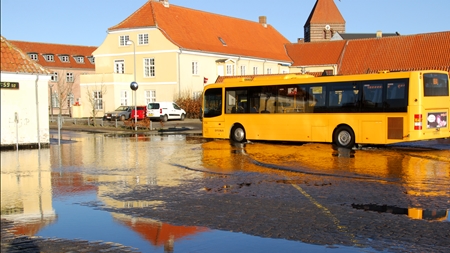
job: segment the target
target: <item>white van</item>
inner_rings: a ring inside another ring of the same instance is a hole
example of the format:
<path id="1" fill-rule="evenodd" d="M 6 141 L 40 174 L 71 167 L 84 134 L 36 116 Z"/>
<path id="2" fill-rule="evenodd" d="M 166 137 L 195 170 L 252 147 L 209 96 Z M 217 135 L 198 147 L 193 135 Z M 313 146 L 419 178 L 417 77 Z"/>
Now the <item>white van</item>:
<path id="1" fill-rule="evenodd" d="M 186 116 L 186 112 L 175 103 L 173 102 L 152 102 L 148 104 L 147 109 L 147 117 L 154 120 L 160 120 L 164 122 L 168 120 L 176 119 L 180 120 L 184 120 Z"/>

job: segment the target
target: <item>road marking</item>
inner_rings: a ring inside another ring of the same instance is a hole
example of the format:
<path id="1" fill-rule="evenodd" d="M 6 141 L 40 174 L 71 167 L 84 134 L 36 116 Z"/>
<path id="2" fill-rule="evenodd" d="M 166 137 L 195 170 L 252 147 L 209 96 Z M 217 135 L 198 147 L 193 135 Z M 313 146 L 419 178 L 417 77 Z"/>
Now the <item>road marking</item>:
<path id="1" fill-rule="evenodd" d="M 340 224 L 340 222 L 327 208 L 322 205 L 311 196 L 298 185 L 294 184 L 290 184 L 294 187 L 303 195 L 307 198 L 317 207 L 325 213 L 325 215 L 331 219 L 339 231 L 343 233 L 348 236 L 351 241 L 357 246 L 361 246 L 357 240 L 356 240 L 354 235 L 347 230 L 349 229 L 345 226 Z"/>

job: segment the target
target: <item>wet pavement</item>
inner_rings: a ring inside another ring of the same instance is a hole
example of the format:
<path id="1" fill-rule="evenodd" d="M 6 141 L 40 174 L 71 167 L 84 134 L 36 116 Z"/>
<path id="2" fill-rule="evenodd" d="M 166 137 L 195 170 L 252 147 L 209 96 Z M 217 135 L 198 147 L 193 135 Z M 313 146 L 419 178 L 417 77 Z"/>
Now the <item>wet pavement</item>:
<path id="1" fill-rule="evenodd" d="M 365 147 L 355 150 L 336 149 L 330 144 L 264 143 L 233 144 L 228 141 L 203 139 L 198 133 L 198 124 L 187 122 L 176 127 L 188 127 L 192 132 L 177 131 L 163 132 L 142 130 L 139 134 L 116 129 L 94 128 L 87 132 L 75 129 L 61 131 L 63 139 L 58 146 L 57 130 L 51 130 L 52 144 L 50 149 L 2 152 L 2 189 L 2 252 L 231 252 L 311 252 L 447 252 L 450 245 L 450 140 L 378 147 Z"/>

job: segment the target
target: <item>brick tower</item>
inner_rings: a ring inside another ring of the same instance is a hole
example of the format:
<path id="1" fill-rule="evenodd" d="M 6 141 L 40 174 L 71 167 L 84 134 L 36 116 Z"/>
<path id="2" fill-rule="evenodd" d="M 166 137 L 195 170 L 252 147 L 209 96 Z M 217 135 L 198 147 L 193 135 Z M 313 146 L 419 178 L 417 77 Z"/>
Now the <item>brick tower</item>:
<path id="1" fill-rule="evenodd" d="M 333 35 L 337 32 L 341 33 L 345 33 L 345 21 L 334 1 L 335 0 L 317 0 L 304 26 L 304 42 L 329 41 Z"/>

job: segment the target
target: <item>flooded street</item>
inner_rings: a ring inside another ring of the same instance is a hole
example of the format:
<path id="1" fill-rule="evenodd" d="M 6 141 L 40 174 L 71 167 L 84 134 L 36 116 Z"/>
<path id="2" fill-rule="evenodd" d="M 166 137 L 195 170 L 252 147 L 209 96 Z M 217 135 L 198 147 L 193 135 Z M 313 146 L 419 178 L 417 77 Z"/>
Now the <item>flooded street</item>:
<path id="1" fill-rule="evenodd" d="M 398 146 L 370 147 L 353 150 L 334 149 L 330 144 L 255 143 L 235 144 L 222 140 L 207 140 L 195 135 L 174 134 L 154 135 L 138 135 L 122 133 L 94 133 L 63 131 L 61 145 L 58 147 L 57 132 L 51 130 L 52 144 L 49 149 L 1 152 L 1 219 L 13 238 L 25 237 L 30 246 L 48 252 L 61 252 L 57 249 L 75 252 L 87 251 L 96 252 L 106 248 L 113 252 L 330 252 L 446 252 L 450 246 L 450 142 L 440 143 L 438 149 Z M 20 252 L 20 248 L 8 248 L 2 241 L 2 252 Z M 52 241 L 63 245 L 52 251 Z"/>

